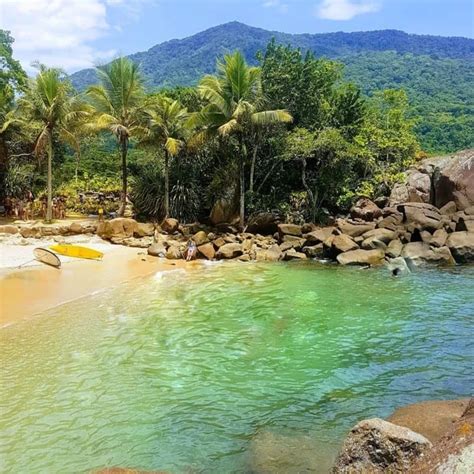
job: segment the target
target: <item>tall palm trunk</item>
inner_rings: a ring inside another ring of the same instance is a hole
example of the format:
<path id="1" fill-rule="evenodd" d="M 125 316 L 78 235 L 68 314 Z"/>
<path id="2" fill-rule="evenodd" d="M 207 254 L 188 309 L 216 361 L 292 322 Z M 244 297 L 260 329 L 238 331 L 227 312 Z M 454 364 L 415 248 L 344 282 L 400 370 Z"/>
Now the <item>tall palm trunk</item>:
<path id="1" fill-rule="evenodd" d="M 6 196 L 5 183 L 7 173 L 8 169 L 8 149 L 5 137 L 3 134 L 0 134 L 0 203 L 3 203 Z"/>
<path id="2" fill-rule="evenodd" d="M 47 157 L 48 160 L 47 165 L 47 198 L 46 221 L 48 223 L 52 221 L 52 171 L 53 149 L 53 145 L 52 141 L 53 139 L 51 130 L 48 130 L 48 134 Z"/>
<path id="3" fill-rule="evenodd" d="M 245 224 L 245 158 L 244 153 L 245 155 L 245 149 L 243 141 L 243 137 L 240 133 L 239 142 L 240 146 L 240 150 L 239 157 L 240 155 L 239 166 L 239 185 L 240 189 L 239 193 L 240 197 L 240 227 L 243 232 Z"/>
<path id="4" fill-rule="evenodd" d="M 167 149 L 165 149 L 165 194 L 164 199 L 165 213 L 165 217 L 169 217 L 169 153 Z"/>
<path id="5" fill-rule="evenodd" d="M 121 139 L 121 148 L 122 170 L 122 204 L 119 211 L 119 216 L 123 216 L 125 212 L 127 201 L 127 192 L 128 192 L 127 188 L 128 178 L 127 161 L 128 141 L 128 137 Z"/>

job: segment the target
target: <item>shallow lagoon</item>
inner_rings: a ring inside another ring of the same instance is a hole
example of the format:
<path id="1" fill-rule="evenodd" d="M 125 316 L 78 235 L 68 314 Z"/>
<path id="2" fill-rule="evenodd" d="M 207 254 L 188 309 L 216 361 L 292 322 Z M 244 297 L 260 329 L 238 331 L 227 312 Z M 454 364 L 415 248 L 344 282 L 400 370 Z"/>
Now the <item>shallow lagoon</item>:
<path id="1" fill-rule="evenodd" d="M 278 445 L 290 447 L 292 459 L 301 459 L 301 467 L 319 465 L 321 472 L 335 453 L 346 431 L 361 418 L 388 415 L 395 407 L 422 400 L 459 398 L 471 395 L 474 385 L 473 375 L 474 267 L 422 271 L 405 278 L 392 278 L 383 270 L 364 270 L 312 263 L 266 264 L 228 263 L 204 267 L 198 270 L 161 273 L 64 305 L 33 319 L 0 329 L 1 388 L 0 472 L 23 473 L 85 472 L 102 466 L 123 466 L 180 473 L 194 472 L 247 473 L 276 451 L 288 455 Z M 301 440 L 313 442 L 305 452 Z"/>

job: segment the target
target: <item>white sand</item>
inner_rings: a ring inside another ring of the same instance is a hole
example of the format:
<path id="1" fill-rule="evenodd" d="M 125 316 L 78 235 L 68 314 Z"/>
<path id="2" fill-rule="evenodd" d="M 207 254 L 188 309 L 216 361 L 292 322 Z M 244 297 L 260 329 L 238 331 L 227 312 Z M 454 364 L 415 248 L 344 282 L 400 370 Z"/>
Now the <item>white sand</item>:
<path id="1" fill-rule="evenodd" d="M 115 251 L 121 247 L 113 245 L 96 236 L 81 235 L 56 238 L 52 237 L 49 239 L 44 238 L 40 239 L 28 238 L 22 238 L 19 234 L 11 235 L 2 234 L 0 237 L 0 269 L 15 269 L 19 267 L 39 266 L 44 265 L 34 259 L 33 250 L 38 247 L 46 248 L 59 242 L 64 243 L 83 245 L 102 252 L 107 253 Z M 59 256 L 62 263 L 66 263 L 78 260 L 70 257 Z"/>

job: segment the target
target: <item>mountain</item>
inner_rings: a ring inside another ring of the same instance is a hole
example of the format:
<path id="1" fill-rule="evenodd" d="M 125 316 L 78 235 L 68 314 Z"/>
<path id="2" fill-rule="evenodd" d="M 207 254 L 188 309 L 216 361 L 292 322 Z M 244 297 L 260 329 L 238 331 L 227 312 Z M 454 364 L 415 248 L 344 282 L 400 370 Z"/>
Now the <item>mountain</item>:
<path id="1" fill-rule="evenodd" d="M 249 63 L 257 64 L 256 55 L 258 51 L 264 51 L 269 41 L 274 37 L 277 42 L 312 51 L 317 55 L 339 60 L 346 65 L 345 71 L 346 77 L 356 83 L 369 95 L 375 90 L 387 88 L 403 88 L 407 90 L 415 112 L 422 117 L 419 130 L 425 149 L 435 151 L 450 151 L 474 146 L 474 138 L 467 128 L 474 125 L 474 87 L 474 40 L 468 38 L 415 35 L 393 30 L 347 33 L 340 32 L 324 34 L 288 34 L 256 28 L 236 22 L 232 22 L 206 30 L 187 38 L 169 41 L 152 47 L 147 51 L 133 54 L 129 57 L 140 64 L 151 88 L 196 84 L 201 76 L 215 71 L 216 60 L 225 53 L 237 49 L 243 52 Z M 72 75 L 71 79 L 75 87 L 80 90 L 97 81 L 94 69 L 86 69 Z"/>

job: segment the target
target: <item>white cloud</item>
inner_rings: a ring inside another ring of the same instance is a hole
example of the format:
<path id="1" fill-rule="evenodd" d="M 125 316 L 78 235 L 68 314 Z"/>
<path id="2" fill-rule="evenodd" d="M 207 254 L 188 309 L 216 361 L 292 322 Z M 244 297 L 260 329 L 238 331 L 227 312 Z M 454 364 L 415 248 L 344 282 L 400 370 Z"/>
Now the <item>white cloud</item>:
<path id="1" fill-rule="evenodd" d="M 356 16 L 361 14 L 375 12 L 380 9 L 380 4 L 374 1 L 366 0 L 323 0 L 321 4 L 316 7 L 316 14 L 319 18 L 333 20 L 349 20 Z"/>
<path id="2" fill-rule="evenodd" d="M 37 60 L 48 65 L 62 67 L 69 72 L 86 67 L 90 67 L 100 61 L 107 60 L 118 53 L 114 50 L 98 50 L 93 43 L 116 29 L 118 25 L 111 25 L 107 16 L 108 10 L 112 8 L 127 8 L 127 13 L 132 6 L 134 11 L 138 11 L 140 4 L 147 0 L 127 0 L 128 5 L 124 6 L 124 0 L 0 0 L 0 28 L 10 30 L 15 42 L 13 46 L 15 57 L 20 60 L 25 69 L 31 71 L 30 63 Z"/>
<path id="3" fill-rule="evenodd" d="M 286 13 L 288 10 L 288 5 L 280 0 L 267 0 L 262 3 L 263 7 L 268 8 L 273 8 L 280 12 L 281 13 Z"/>

